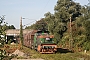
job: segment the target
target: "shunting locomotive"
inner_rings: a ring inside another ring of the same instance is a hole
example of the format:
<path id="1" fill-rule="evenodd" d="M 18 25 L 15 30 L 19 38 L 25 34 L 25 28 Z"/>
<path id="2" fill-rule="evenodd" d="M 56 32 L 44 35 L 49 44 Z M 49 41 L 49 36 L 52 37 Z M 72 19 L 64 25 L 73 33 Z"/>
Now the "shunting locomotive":
<path id="1" fill-rule="evenodd" d="M 23 44 L 28 47 L 36 50 L 41 53 L 55 53 L 57 50 L 57 46 L 54 42 L 54 35 L 50 35 L 49 32 L 50 31 L 41 30 L 33 30 L 27 34 L 24 35 L 24 37 Z"/>

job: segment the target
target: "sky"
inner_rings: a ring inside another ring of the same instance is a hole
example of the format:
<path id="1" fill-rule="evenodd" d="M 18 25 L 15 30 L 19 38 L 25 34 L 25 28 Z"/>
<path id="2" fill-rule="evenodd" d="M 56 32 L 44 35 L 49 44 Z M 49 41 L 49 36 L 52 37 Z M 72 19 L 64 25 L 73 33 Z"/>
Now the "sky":
<path id="1" fill-rule="evenodd" d="M 5 15 L 5 22 L 7 22 L 9 26 L 10 25 L 14 25 L 18 30 L 20 27 L 20 19 L 21 17 L 26 19 L 22 19 L 22 23 L 23 22 L 22 24 L 24 25 L 28 25 L 26 24 L 31 25 L 34 23 L 38 20 L 39 20 L 44 17 L 44 14 L 48 12 L 51 12 L 53 15 L 54 11 L 54 8 L 57 3 L 57 0 L 0 0 L 0 16 Z M 88 0 L 73 0 L 76 2 L 80 3 L 82 5 L 87 5 L 89 3 Z"/>

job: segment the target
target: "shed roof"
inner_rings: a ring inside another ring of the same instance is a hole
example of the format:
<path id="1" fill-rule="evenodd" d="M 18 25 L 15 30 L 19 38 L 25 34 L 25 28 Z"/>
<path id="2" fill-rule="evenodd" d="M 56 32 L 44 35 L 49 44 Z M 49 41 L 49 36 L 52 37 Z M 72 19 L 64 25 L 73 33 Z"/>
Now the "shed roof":
<path id="1" fill-rule="evenodd" d="M 20 29 L 9 29 L 5 31 L 6 35 L 19 35 L 20 33 Z M 25 29 L 23 30 L 23 34 L 24 34 L 28 33 L 32 31 L 31 29 Z"/>

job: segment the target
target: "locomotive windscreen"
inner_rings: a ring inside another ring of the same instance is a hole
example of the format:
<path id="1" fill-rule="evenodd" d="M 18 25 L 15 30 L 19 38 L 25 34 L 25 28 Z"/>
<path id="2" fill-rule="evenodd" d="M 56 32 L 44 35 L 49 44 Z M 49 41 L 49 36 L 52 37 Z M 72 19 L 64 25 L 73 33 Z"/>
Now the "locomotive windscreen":
<path id="1" fill-rule="evenodd" d="M 43 30 L 38 30 L 37 33 L 49 33 L 49 31 Z"/>

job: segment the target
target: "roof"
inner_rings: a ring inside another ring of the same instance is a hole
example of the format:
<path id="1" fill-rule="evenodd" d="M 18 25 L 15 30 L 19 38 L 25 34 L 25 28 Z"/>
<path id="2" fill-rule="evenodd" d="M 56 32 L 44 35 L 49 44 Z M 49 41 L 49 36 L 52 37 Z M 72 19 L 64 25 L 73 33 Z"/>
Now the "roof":
<path id="1" fill-rule="evenodd" d="M 20 29 L 9 29 L 5 31 L 6 35 L 19 35 L 20 33 Z M 28 33 L 32 31 L 31 29 L 25 29 L 23 30 L 23 34 L 24 34 Z"/>

